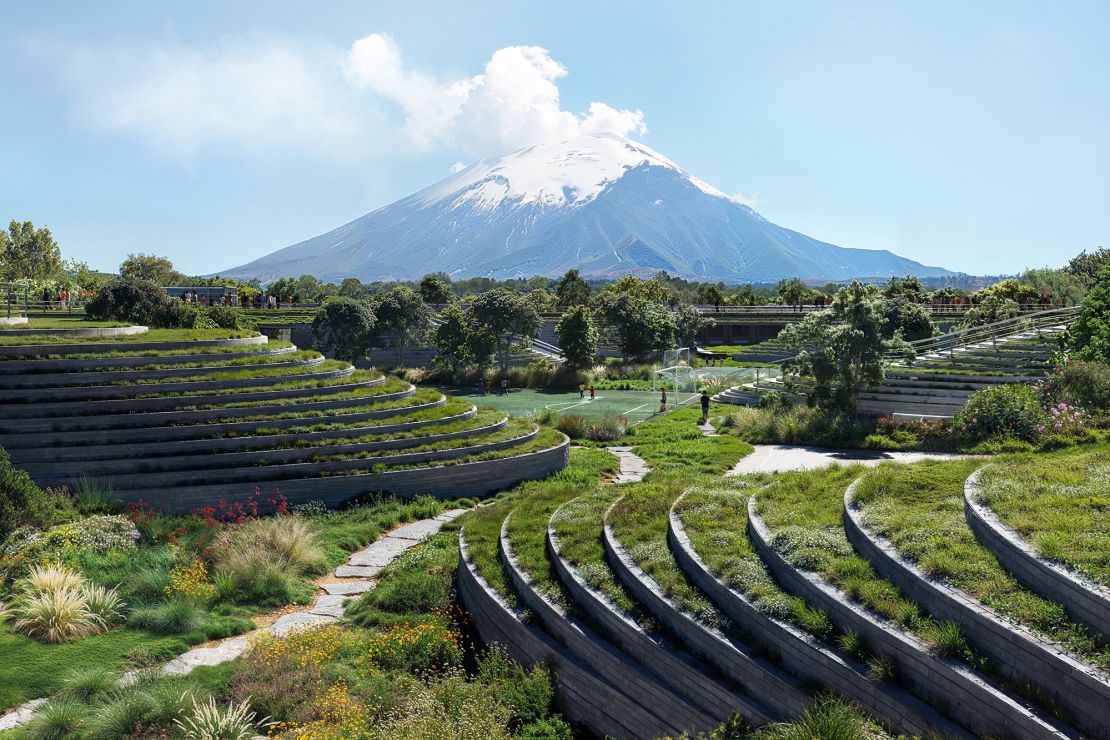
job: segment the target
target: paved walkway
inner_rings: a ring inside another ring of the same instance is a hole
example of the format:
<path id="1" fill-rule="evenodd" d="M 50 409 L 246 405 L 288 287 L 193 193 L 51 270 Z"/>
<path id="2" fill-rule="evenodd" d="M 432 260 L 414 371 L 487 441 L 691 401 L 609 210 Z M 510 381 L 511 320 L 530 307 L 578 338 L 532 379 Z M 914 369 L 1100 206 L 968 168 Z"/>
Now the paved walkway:
<path id="1" fill-rule="evenodd" d="M 337 568 L 332 579 L 327 579 L 321 585 L 322 592 L 310 607 L 283 615 L 266 628 L 222 640 L 212 646 L 193 648 L 165 664 L 161 670 L 168 675 L 185 675 L 200 666 L 212 666 L 235 659 L 245 652 L 252 637 L 268 632 L 280 637 L 306 627 L 334 622 L 344 615 L 346 599 L 374 589 L 376 575 L 394 560 L 442 528 L 443 524 L 462 515 L 466 509 L 451 509 L 429 519 L 419 520 L 396 528 L 364 549 L 351 555 L 346 565 Z M 46 699 L 40 698 L 21 705 L 0 718 L 0 731 L 12 729 L 28 722 Z M 127 672 L 121 678 L 121 683 L 126 686 L 134 681 L 135 673 Z"/>
<path id="2" fill-rule="evenodd" d="M 965 456 L 948 454 L 913 452 L 893 452 L 866 450 L 839 450 L 797 445 L 755 445 L 753 453 L 740 460 L 726 475 L 733 476 L 751 473 L 805 470 L 823 467 L 836 463 L 843 464 L 859 464 L 873 466 L 885 461 L 908 463 L 929 459 L 958 459 Z"/>
<path id="3" fill-rule="evenodd" d="M 616 479 L 611 482 L 616 484 L 641 482 L 650 470 L 646 461 L 631 451 L 633 447 L 627 446 L 615 446 L 604 448 L 619 458 L 619 473 Z"/>

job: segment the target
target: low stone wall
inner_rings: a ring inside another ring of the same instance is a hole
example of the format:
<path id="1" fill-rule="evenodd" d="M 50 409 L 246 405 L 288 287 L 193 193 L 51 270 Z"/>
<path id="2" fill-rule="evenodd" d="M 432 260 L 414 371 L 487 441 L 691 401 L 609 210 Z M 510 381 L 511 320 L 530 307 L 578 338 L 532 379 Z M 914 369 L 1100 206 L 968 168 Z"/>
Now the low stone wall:
<path id="1" fill-rule="evenodd" d="M 721 722 L 734 711 L 740 711 L 747 720 L 757 726 L 774 720 L 779 715 L 766 709 L 763 705 L 742 693 L 731 689 L 711 676 L 713 669 L 693 656 L 663 643 L 660 637 L 648 634 L 636 623 L 623 613 L 603 595 L 588 586 L 576 570 L 560 554 L 557 536 L 549 524 L 547 532 L 546 548 L 557 577 L 578 608 L 582 610 L 598 629 L 628 654 L 648 667 L 666 683 L 672 691 L 703 707 L 706 712 Z"/>
<path id="2" fill-rule="evenodd" d="M 246 356 L 279 356 L 297 351 L 297 347 L 286 347 L 263 349 L 257 349 L 258 343 L 239 352 L 171 355 L 160 356 L 154 355 L 128 355 L 112 357 L 93 357 L 38 359 L 4 359 L 0 352 L 0 376 L 8 375 L 53 372 L 80 371 L 93 368 L 131 367 L 159 364 L 185 364 L 195 362 L 232 360 Z"/>
<path id="3" fill-rule="evenodd" d="M 94 445 L 108 438 L 115 444 L 130 441 L 138 443 L 194 439 L 235 431 L 249 432 L 259 428 L 279 429 L 325 423 L 350 423 L 409 414 L 445 405 L 447 399 L 442 395 L 435 401 L 426 403 L 327 416 L 299 416 L 295 418 L 204 423 L 208 419 L 283 413 L 289 410 L 288 406 L 240 409 L 224 409 L 193 412 L 164 412 L 144 415 L 148 425 L 137 423 L 127 427 L 113 425 L 81 431 L 59 425 L 55 429 L 45 432 L 21 431 L 17 425 L 12 433 L 0 433 L 0 444 L 15 456 L 15 450 L 65 444 L 71 446 Z M 319 411 L 367 405 L 366 397 L 339 401 L 297 405 L 299 411 Z M 414 389 L 370 398 L 375 402 L 405 399 L 413 395 Z"/>
<path id="4" fill-rule="evenodd" d="M 86 354 L 111 353 L 123 350 L 138 351 L 155 351 L 178 350 L 200 347 L 227 346 L 243 346 L 265 344 L 269 341 L 267 336 L 261 334 L 256 336 L 207 340 L 158 342 L 81 343 L 67 344 L 60 343 L 14 346 L 0 346 L 0 355 L 12 357 L 29 357 L 74 354 Z"/>
<path id="5" fill-rule="evenodd" d="M 1000 520 L 996 514 L 980 502 L 979 474 L 981 469 L 974 472 L 965 482 L 964 499 L 965 519 L 980 543 L 994 555 L 1008 572 L 1028 588 L 1044 597 L 1061 604 L 1070 617 L 1110 641 L 1110 590 L 1095 583 L 1079 572 L 1062 564 L 1051 562 L 1041 557 L 1023 537 Z"/>
<path id="6" fill-rule="evenodd" d="M 124 327 L 85 327 L 63 328 L 33 328 L 10 330 L 5 330 L 2 336 L 57 336 L 80 337 L 104 337 L 127 336 L 142 334 L 148 332 L 148 326 L 126 326 Z"/>
<path id="7" fill-rule="evenodd" d="M 463 413 L 435 419 L 372 427 L 337 428 L 320 431 L 210 438 L 207 434 L 204 438 L 165 442 L 144 442 L 142 448 L 144 455 L 153 458 L 201 453 L 255 449 L 278 449 L 282 444 L 305 440 L 319 440 L 333 438 L 406 433 L 423 427 L 445 425 L 471 419 L 476 415 L 476 406 Z M 10 451 L 13 462 L 21 465 L 36 462 L 65 463 L 115 459 L 135 452 L 135 444 L 97 444 L 69 447 L 53 447 L 26 449 L 17 448 Z M 383 439 L 362 444 L 362 449 L 371 450 L 399 449 L 472 434 L 480 434 L 499 430 L 505 426 L 505 420 L 499 423 L 455 432 Z"/>
<path id="8" fill-rule="evenodd" d="M 65 401 L 61 402 L 17 404 L 8 403 L 0 407 L 0 415 L 7 419 L 32 419 L 50 422 L 69 416 L 94 416 L 99 417 L 169 409 L 185 405 L 225 404 L 232 406 L 237 403 L 331 395 L 377 386 L 384 382 L 384 376 L 372 380 L 321 387 L 311 386 L 303 388 L 220 394 L 191 394 L 93 401 Z M 148 391 L 154 393 L 159 389 L 152 387 Z"/>
<path id="9" fill-rule="evenodd" d="M 513 659 L 526 666 L 544 663 L 552 666 L 558 678 L 556 707 L 572 724 L 595 736 L 633 739 L 659 736 L 658 724 L 653 716 L 643 714 L 638 704 L 609 682 L 602 680 L 539 628 L 525 622 L 517 611 L 508 606 L 480 575 L 467 553 L 465 533 L 461 530 L 457 579 L 457 591 L 461 603 L 470 616 L 481 639 L 487 645 L 498 644 L 504 647 Z"/>
<path id="10" fill-rule="evenodd" d="M 606 558 L 616 577 L 648 612 L 668 628 L 678 641 L 713 666 L 779 717 L 795 717 L 809 704 L 810 697 L 800 681 L 784 673 L 755 655 L 749 647 L 735 641 L 713 628 L 698 621 L 686 614 L 665 595 L 660 587 L 629 557 L 613 534 L 609 525 L 605 524 L 601 535 Z"/>
<path id="11" fill-rule="evenodd" d="M 134 473 L 140 465 L 146 467 L 145 476 L 151 471 L 193 471 L 198 482 L 226 470 L 234 473 L 233 466 L 242 467 L 247 464 L 299 462 L 310 456 L 394 450 L 498 432 L 507 426 L 507 417 L 497 423 L 440 435 L 374 442 L 332 444 L 309 447 L 292 446 L 278 447 L 258 445 L 258 449 L 228 452 L 213 449 L 193 450 L 193 454 L 165 454 L 161 456 L 150 456 L 145 446 L 138 449 L 131 445 L 133 455 L 89 460 L 31 462 L 19 461 L 19 465 L 34 479 L 64 480 L 68 477 L 77 478 L 83 475 L 101 477 Z M 428 458 L 429 453 L 411 453 L 363 460 L 362 464 L 389 464 L 399 459 L 405 459 L 407 463 L 447 458 Z M 279 437 L 291 441 L 301 439 L 300 435 L 283 435 Z M 243 443 L 247 437 L 227 441 Z M 457 450 L 443 450 L 439 453 L 455 453 Z M 481 451 L 504 447 L 483 447 Z M 334 437 L 339 430 L 329 432 Z M 455 456 L 465 456 L 460 451 Z"/>
<path id="12" fill-rule="evenodd" d="M 71 417 L 55 417 L 20 419 L 12 419 L 5 425 L 0 416 L 0 435 L 47 431 L 66 431 L 66 440 L 70 437 L 70 431 L 110 430 L 139 427 L 166 426 L 183 423 L 195 423 L 210 419 L 230 418 L 284 413 L 292 411 L 304 412 L 335 409 L 398 400 L 412 395 L 415 390 L 412 385 L 406 390 L 390 393 L 345 398 L 332 401 L 307 401 L 302 403 L 243 406 L 233 406 L 234 401 L 246 399 L 225 397 L 221 399 L 228 404 L 212 408 L 175 411 L 126 412 L 94 414 Z M 270 426 L 268 422 L 254 422 L 255 426 Z M 283 398 L 297 398 L 297 394 L 279 396 Z"/>
<path id="13" fill-rule="evenodd" d="M 0 390 L 0 404 L 38 404 L 44 409 L 51 409 L 58 405 L 73 401 L 112 400 L 128 402 L 135 396 L 154 393 L 180 393 L 187 400 L 207 392 L 243 388 L 261 388 L 288 382 L 307 382 L 349 377 L 355 371 L 353 366 L 314 373 L 303 373 L 280 375 L 266 375 L 220 380 L 200 380 L 160 383 L 114 383 L 110 385 L 34 387 L 5 390 Z"/>
<path id="14" fill-rule="evenodd" d="M 706 714 L 700 707 L 691 704 L 660 681 L 658 676 L 594 632 L 591 628 L 550 601 L 534 589 L 530 578 L 522 571 L 514 558 L 505 528 L 506 518 L 499 538 L 499 556 L 511 586 L 520 603 L 540 620 L 547 632 L 597 676 L 620 688 L 638 703 L 641 713 L 654 717 L 659 727 L 653 736 L 681 734 L 685 730 L 711 730 L 723 720 Z"/>
<path id="15" fill-rule="evenodd" d="M 867 676 L 865 666 L 833 650 L 809 634 L 789 623 L 771 617 L 758 610 L 745 596 L 720 581 L 708 568 L 694 549 L 673 506 L 669 515 L 668 544 L 683 573 L 724 613 L 756 642 L 771 653 L 790 671 L 804 680 L 830 689 L 856 702 L 894 732 L 921 736 L 974 737 L 921 701 L 894 685 L 875 681 Z"/>
<path id="16" fill-rule="evenodd" d="M 961 724 L 980 734 L 1003 737 L 1042 738 L 1074 737 L 1076 733 L 1051 720 L 1040 717 L 1026 706 L 1024 701 L 992 686 L 985 678 L 958 662 L 933 654 L 923 642 L 857 604 L 815 574 L 796 569 L 771 546 L 771 533 L 755 510 L 755 496 L 748 503 L 749 537 L 758 555 L 781 586 L 804 599 L 812 607 L 824 610 L 835 626 L 842 632 L 855 632 L 864 638 L 874 651 L 894 659 L 900 680 L 934 706 L 946 709 L 959 716 Z"/>
<path id="17" fill-rule="evenodd" d="M 283 361 L 277 356 L 277 361 L 246 365 L 230 365 L 183 368 L 177 367 L 147 370 L 103 370 L 88 372 L 47 372 L 41 369 L 30 369 L 22 375 L 0 373 L 0 388 L 8 389 L 23 388 L 31 389 L 48 388 L 74 388 L 84 386 L 96 386 L 123 381 L 131 382 L 185 376 L 196 376 L 202 380 L 205 375 L 248 370 L 270 370 L 300 367 L 307 368 L 318 366 L 326 360 L 321 356 L 297 361 Z M 156 358 L 148 358 L 148 364 L 157 364 Z"/>
<path id="18" fill-rule="evenodd" d="M 523 481 L 542 479 L 568 465 L 569 440 L 565 438 L 561 443 L 545 450 L 499 459 L 382 472 L 284 480 L 276 485 L 291 504 L 319 501 L 330 507 L 336 507 L 359 495 L 382 492 L 404 497 L 420 495 L 433 495 L 442 499 L 479 497 L 510 488 Z M 253 485 L 240 483 L 189 486 L 173 489 L 159 487 L 115 492 L 116 498 L 122 502 L 142 500 L 170 513 L 188 513 L 222 499 L 231 503 L 246 501 L 253 492 Z"/>
<path id="19" fill-rule="evenodd" d="M 318 475 L 324 472 L 337 473 L 383 466 L 417 465 L 422 463 L 445 461 L 514 447 L 531 441 L 538 432 L 534 428 L 529 433 L 509 439 L 447 449 L 332 461 L 305 461 L 306 450 L 293 450 L 288 453 L 294 462 L 266 463 L 270 460 L 278 461 L 285 456 L 279 452 L 221 453 L 204 456 L 194 456 L 191 469 L 161 471 L 151 464 L 152 470 L 135 472 L 135 465 L 126 473 L 100 472 L 95 473 L 100 480 L 123 493 L 138 488 L 204 487 L 206 483 L 216 485 L 239 483 L 273 482 L 279 486 L 282 480 Z M 36 464 L 30 475 L 41 487 L 64 485 L 74 482 L 75 477 L 58 474 L 56 466 Z M 230 458 L 226 464 L 238 467 L 225 467 L 224 458 Z M 95 469 L 95 463 L 89 463 L 89 469 Z M 258 464 L 243 465 L 253 460 Z M 142 459 L 134 461 L 143 466 Z"/>
<path id="20" fill-rule="evenodd" d="M 1110 681 L 1104 673 L 1060 649 L 1056 644 L 1011 621 L 1005 620 L 988 607 L 959 590 L 929 578 L 915 566 L 905 561 L 888 541 L 869 532 L 863 526 L 860 513 L 852 499 L 858 480 L 845 492 L 845 529 L 849 541 L 872 565 L 878 573 L 894 584 L 936 618 L 956 622 L 972 645 L 994 660 L 999 671 L 1014 680 L 1036 686 L 1072 716 L 1072 720 L 1079 728 L 1103 737 L 1110 737 Z"/>

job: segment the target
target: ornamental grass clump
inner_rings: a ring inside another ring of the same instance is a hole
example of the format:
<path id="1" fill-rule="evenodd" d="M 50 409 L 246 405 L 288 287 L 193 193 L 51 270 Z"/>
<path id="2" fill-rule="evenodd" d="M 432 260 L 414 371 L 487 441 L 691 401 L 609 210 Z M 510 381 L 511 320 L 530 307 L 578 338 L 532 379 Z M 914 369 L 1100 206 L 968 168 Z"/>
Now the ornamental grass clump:
<path id="1" fill-rule="evenodd" d="M 303 575 L 321 572 L 327 561 L 326 553 L 317 540 L 312 525 L 302 517 L 286 515 L 248 521 L 226 528 L 216 539 L 214 546 L 214 574 L 234 581 L 238 597 L 254 603 L 267 604 L 286 604 L 302 596 L 304 589 L 301 579 Z"/>
<path id="2" fill-rule="evenodd" d="M 182 718 L 174 720 L 173 724 L 185 740 L 248 740 L 256 736 L 259 724 L 263 724 L 267 721 L 255 722 L 256 713 L 251 711 L 249 700 L 222 706 L 217 705 L 214 698 L 210 697 L 204 702 L 198 703 L 195 698 L 190 696 L 191 708 Z"/>
<path id="3" fill-rule="evenodd" d="M 16 582 L 13 599 L 0 608 L 0 617 L 7 619 L 15 631 L 32 638 L 51 643 L 59 643 L 91 636 L 107 631 L 121 616 L 123 605 L 115 589 L 107 589 L 91 584 L 82 576 L 59 565 L 47 566 L 32 566 L 25 577 Z"/>

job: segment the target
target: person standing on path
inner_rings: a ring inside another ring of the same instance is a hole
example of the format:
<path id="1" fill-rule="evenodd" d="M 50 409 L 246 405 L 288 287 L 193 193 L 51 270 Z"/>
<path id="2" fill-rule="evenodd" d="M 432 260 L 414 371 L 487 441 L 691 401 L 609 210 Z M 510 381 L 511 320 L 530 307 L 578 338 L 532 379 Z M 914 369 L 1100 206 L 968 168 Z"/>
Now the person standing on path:
<path id="1" fill-rule="evenodd" d="M 707 390 L 703 390 L 700 399 L 702 411 L 702 425 L 707 424 L 709 410 L 710 398 Z"/>
<path id="2" fill-rule="evenodd" d="M 590 401 L 595 400 L 596 395 L 595 393 L 595 389 L 594 385 L 591 384 L 590 388 L 589 389 L 590 397 Z"/>

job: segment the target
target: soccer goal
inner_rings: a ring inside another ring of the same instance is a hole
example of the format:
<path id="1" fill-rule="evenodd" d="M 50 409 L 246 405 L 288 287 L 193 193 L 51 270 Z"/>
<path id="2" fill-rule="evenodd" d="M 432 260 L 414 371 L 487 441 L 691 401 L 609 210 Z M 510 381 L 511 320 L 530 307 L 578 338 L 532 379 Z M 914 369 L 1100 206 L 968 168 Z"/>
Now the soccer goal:
<path id="1" fill-rule="evenodd" d="M 675 408 L 692 400 L 698 394 L 698 380 L 690 361 L 689 347 L 664 350 L 662 367 L 653 373 L 653 391 L 661 400 L 664 389 L 668 395 L 667 409 Z"/>

